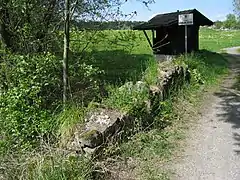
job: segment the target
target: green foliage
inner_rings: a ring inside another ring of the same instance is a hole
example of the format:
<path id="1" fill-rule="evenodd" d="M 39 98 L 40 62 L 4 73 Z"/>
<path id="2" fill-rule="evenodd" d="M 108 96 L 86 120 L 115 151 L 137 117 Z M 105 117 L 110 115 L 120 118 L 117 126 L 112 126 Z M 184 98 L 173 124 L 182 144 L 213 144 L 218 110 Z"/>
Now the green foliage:
<path id="1" fill-rule="evenodd" d="M 223 27 L 237 29 L 240 27 L 240 23 L 239 22 L 234 14 L 228 14 L 226 18 L 226 19 L 223 24 L 225 26 Z"/>
<path id="2" fill-rule="evenodd" d="M 171 125 L 172 124 L 172 120 L 173 120 L 175 116 L 173 112 L 173 108 L 172 110 L 173 105 L 172 102 L 173 104 L 171 97 L 170 98 L 164 101 L 160 102 L 159 103 L 159 111 L 157 115 L 154 120 L 154 124 L 155 126 L 153 127 L 163 129 L 166 127 Z M 176 91 L 175 93 L 177 93 Z"/>
<path id="3" fill-rule="evenodd" d="M 223 27 L 223 22 L 221 21 L 216 21 L 217 22 L 214 22 L 215 27 L 217 28 L 215 29 L 219 29 Z"/>
<path id="4" fill-rule="evenodd" d="M 26 0 L 16 1 L 12 1 L 2 0 L 1 5 L 0 17 L 1 17 L 0 25 L 1 29 L 0 33 L 2 38 L 1 40 L 7 48 L 19 53 L 24 54 L 35 52 L 54 51 L 52 50 L 62 51 L 60 46 L 56 47 L 57 42 L 58 40 L 57 31 L 62 30 L 64 23 L 61 12 L 64 10 L 64 0 L 41 0 L 43 1 L 34 0 L 30 1 Z M 79 20 L 89 20 L 93 19 L 100 21 L 109 17 L 117 17 L 121 15 L 120 8 L 123 0 L 105 0 L 103 1 L 89 1 L 83 2 L 83 1 L 76 3 L 71 2 L 70 7 L 72 15 L 71 16 L 71 20 L 75 22 Z M 109 13 L 103 13 L 109 10 Z"/>
<path id="5" fill-rule="evenodd" d="M 75 59 L 75 61 L 71 62 L 70 66 L 69 67 L 69 77 L 71 96 L 71 101 L 81 105 L 83 106 L 87 106 L 90 102 L 94 100 L 98 102 L 101 97 L 100 95 L 100 91 L 101 91 L 99 87 L 101 83 L 102 77 L 105 73 L 104 71 L 99 69 L 98 67 L 94 67 L 94 66 L 90 64 L 86 64 L 85 62 L 81 63 L 82 62 L 77 60 L 79 59 Z"/>
<path id="6" fill-rule="evenodd" d="M 61 146 L 65 146 L 66 144 L 73 135 L 74 131 L 76 131 L 77 126 L 81 126 L 85 121 L 85 117 L 87 113 L 88 112 L 94 109 L 94 107 L 90 102 L 88 106 L 88 107 L 79 106 L 78 108 L 77 104 L 70 105 L 67 107 L 66 107 L 64 111 L 55 116 L 55 124 L 59 125 L 56 133 L 58 137 L 58 144 Z"/>
<path id="7" fill-rule="evenodd" d="M 193 69 L 190 73 L 191 73 L 191 77 L 195 80 L 194 81 L 200 84 L 204 84 L 204 81 L 202 77 L 201 73 L 199 73 L 197 69 Z"/>
<path id="8" fill-rule="evenodd" d="M 1 82 L 0 86 L 1 90 L 0 99 L 0 127 L 0 131 L 4 133 L 6 137 L 9 141 L 13 141 L 16 146 L 24 145 L 30 146 L 31 142 L 34 144 L 39 141 L 40 138 L 48 135 L 54 128 L 54 124 L 51 116 L 50 109 L 51 105 L 56 101 L 58 95 L 54 93 L 59 91 L 60 85 L 58 73 L 58 60 L 53 56 L 49 54 L 38 56 L 29 56 L 7 55 L 3 57 L 0 68 L 1 76 L 0 75 Z"/>
<path id="9" fill-rule="evenodd" d="M 39 139 L 53 134 L 58 127 L 58 122 L 52 117 L 55 110 L 61 108 L 61 97 L 62 92 L 61 88 L 62 84 L 61 79 L 61 61 L 53 55 L 47 53 L 43 55 L 26 56 L 6 54 L 2 58 L 0 66 L 0 88 L 1 92 L 0 97 L 0 129 L 9 141 L 13 141 L 16 146 L 23 145 L 25 142 L 28 147 L 31 144 L 35 144 L 41 140 Z M 70 75 L 69 79 L 72 85 L 71 91 L 72 93 L 72 101 L 83 105 L 97 97 L 99 93 L 98 84 L 98 77 L 102 72 L 93 66 L 78 62 L 72 62 L 69 68 Z"/>
<path id="10" fill-rule="evenodd" d="M 158 66 L 152 55 L 151 49 L 141 32 L 129 31 L 100 31 L 95 36 L 94 32 L 74 32 L 71 38 L 77 40 L 71 42 L 71 54 L 69 62 L 69 66 L 72 101 L 70 107 L 60 113 L 61 105 L 61 72 L 61 59 L 49 53 L 27 55 L 29 56 L 14 55 L 4 52 L 0 54 L 0 148 L 0 154 L 6 154 L 6 149 L 17 147 L 26 148 L 39 144 L 43 140 L 47 139 L 56 133 L 63 142 L 65 137 L 71 136 L 71 131 L 75 125 L 82 122 L 88 103 L 97 100 L 102 101 L 106 106 L 128 112 L 137 117 L 136 126 L 141 126 L 143 122 L 148 120 L 149 110 L 147 106 L 149 99 L 148 87 L 157 83 Z M 145 158 L 146 162 L 152 161 L 157 155 L 162 159 L 170 155 L 172 146 L 170 139 L 173 134 L 163 133 L 162 129 L 170 126 L 178 117 L 173 112 L 174 102 L 170 99 L 157 104 L 161 111 L 154 119 L 156 131 L 152 130 L 148 136 L 143 132 L 133 137 L 133 141 L 123 145 L 122 152 L 129 150 L 128 154 L 134 157 Z M 192 77 L 191 84 L 195 89 L 215 83 L 217 77 L 227 72 L 227 63 L 219 54 L 206 51 L 190 55 L 186 60 L 182 56 L 175 62 L 189 68 Z M 48 157 L 35 161 L 32 169 L 30 173 L 33 178 L 52 179 L 49 177 L 55 177 L 61 179 L 84 177 L 85 170 L 78 169 L 82 160 L 69 162 L 69 158 L 63 158 L 64 154 L 54 157 L 55 166 L 51 166 Z M 200 48 L 217 51 L 225 47 L 238 45 L 239 31 L 224 32 L 202 28 L 200 32 Z M 102 82 L 108 93 L 108 97 L 102 100 L 99 94 L 99 86 Z M 8 169 L 17 172 L 25 172 L 27 166 L 23 166 L 24 170 L 14 167 Z M 26 25 L 26 33 L 30 30 Z M 14 178 L 19 176 L 14 172 Z M 138 82 L 141 79 L 143 83 Z"/>
<path id="11" fill-rule="evenodd" d="M 6 46 L 6 47 L 15 52 L 23 53 L 38 52 L 49 50 L 53 46 L 56 41 L 55 35 L 55 31 L 61 17 L 59 13 L 55 13 L 60 10 L 61 10 L 61 6 L 57 3 L 61 3 L 61 1 L 50 1 L 46 0 L 40 1 L 35 0 L 29 1 L 25 0 L 15 1 L 9 1 L 3 0 L 1 3 L 1 10 L 0 15 L 2 19 L 0 25 L 2 30 L 1 32 L 2 40 Z"/>
<path id="12" fill-rule="evenodd" d="M 133 81 L 135 82 L 141 79 L 144 72 L 148 65 L 149 61 L 152 61 L 153 58 L 150 47 L 145 48 L 144 38 L 140 32 L 130 31 L 84 31 L 80 32 L 75 30 L 72 34 L 73 41 L 71 43 L 72 55 L 75 62 L 78 61 L 83 62 L 96 68 L 103 72 L 100 77 L 102 82 L 106 84 L 115 85 L 121 85 L 129 81 Z"/>
<path id="13" fill-rule="evenodd" d="M 233 0 L 234 9 L 235 13 L 239 16 L 240 14 L 240 4 L 239 0 Z"/>
<path id="14" fill-rule="evenodd" d="M 124 142 L 111 153 L 109 154 L 112 156 L 124 157 L 126 159 L 130 158 L 135 160 L 139 168 L 135 169 L 142 178 L 155 179 L 161 178 L 168 179 L 168 174 L 163 173 L 162 169 L 158 167 L 171 157 L 179 145 L 179 140 L 184 139 L 183 128 L 186 128 L 186 124 L 181 118 L 183 113 L 190 111 L 185 106 L 187 102 L 192 104 L 199 100 L 200 95 L 206 87 L 212 86 L 217 83 L 218 78 L 221 77 L 227 73 L 227 61 L 219 54 L 204 50 L 197 53 L 193 53 L 186 58 L 182 56 L 176 59 L 174 63 L 189 69 L 192 78 L 190 84 L 184 86 L 178 94 L 172 93 L 172 96 L 168 99 L 157 104 L 159 112 L 154 119 L 154 125 L 151 129 L 148 127 L 135 134 L 126 142 Z M 176 111 L 179 107 L 177 102 L 178 100 L 183 104 L 182 111 Z M 137 110 L 135 114 L 144 117 L 142 111 L 133 108 L 131 109 Z M 156 71 L 158 67 L 154 65 L 151 70 Z M 136 106 L 139 104 L 135 103 L 129 106 Z M 127 101 L 132 101 L 129 97 Z M 136 119 L 138 122 L 140 119 Z M 118 103 L 121 98 L 119 98 Z"/>
<path id="15" fill-rule="evenodd" d="M 74 21 L 73 23 L 77 29 L 81 29 L 100 30 L 120 30 L 133 29 L 131 28 L 142 23 L 144 22 L 142 21 L 108 21 L 104 22 L 88 21 Z"/>
<path id="16" fill-rule="evenodd" d="M 148 64 L 143 76 L 143 81 L 147 83 L 149 85 L 153 85 L 157 83 L 158 66 L 158 65 L 157 61 L 153 58 L 146 64 Z"/>
<path id="17" fill-rule="evenodd" d="M 76 156 L 67 156 L 69 157 L 64 156 L 63 152 L 59 152 L 54 149 L 49 150 L 43 154 L 33 152 L 32 154 L 28 153 L 19 155 L 13 157 L 4 157 L 9 159 L 2 159 L 1 166 L 3 173 L 1 175 L 4 179 L 15 180 L 21 179 L 22 180 L 70 180 L 68 179 L 75 180 L 87 180 L 92 178 L 92 171 L 94 167 L 90 159 L 84 157 Z"/>
<path id="18" fill-rule="evenodd" d="M 135 85 L 133 82 L 129 82 L 119 88 L 112 88 L 108 91 L 110 91 L 109 97 L 103 101 L 103 105 L 104 104 L 113 108 L 119 109 L 120 110 L 124 112 L 131 112 L 134 107 L 141 106 L 144 102 L 144 101 L 148 100 L 148 89 L 146 84 L 142 82 L 137 82 Z"/>
<path id="19" fill-rule="evenodd" d="M 210 52 L 210 51 L 203 50 L 199 52 L 194 54 L 189 55 L 186 60 L 183 55 L 182 57 L 181 57 L 174 62 L 177 64 L 184 64 L 188 67 L 191 74 L 192 79 L 192 83 L 199 86 L 199 85 L 204 84 L 210 84 L 214 83 L 218 76 L 225 74 L 228 72 L 227 67 L 228 69 L 228 64 L 226 60 L 223 56 L 217 53 Z"/>
<path id="20" fill-rule="evenodd" d="M 240 29 L 240 23 L 239 18 L 236 18 L 238 17 L 234 14 L 229 14 L 226 16 L 226 20 L 222 21 L 216 21 L 214 24 L 217 29 L 223 28 L 232 29 Z"/>

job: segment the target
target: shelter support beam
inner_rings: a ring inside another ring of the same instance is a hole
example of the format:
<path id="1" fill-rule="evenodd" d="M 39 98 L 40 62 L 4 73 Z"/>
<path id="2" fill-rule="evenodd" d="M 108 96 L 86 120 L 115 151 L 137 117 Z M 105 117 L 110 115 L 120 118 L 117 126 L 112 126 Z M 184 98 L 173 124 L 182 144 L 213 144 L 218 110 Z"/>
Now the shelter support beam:
<path id="1" fill-rule="evenodd" d="M 152 49 L 153 47 L 153 46 L 150 39 L 147 34 L 145 30 L 143 30 L 145 37 L 146 37 L 149 44 Z"/>
<path id="2" fill-rule="evenodd" d="M 185 25 L 185 54 L 189 53 L 188 52 L 188 27 L 189 26 Z"/>
<path id="3" fill-rule="evenodd" d="M 155 32 L 156 31 L 152 30 L 152 40 L 153 44 L 154 44 L 155 36 Z M 153 46 L 154 46 L 154 45 L 153 45 Z"/>

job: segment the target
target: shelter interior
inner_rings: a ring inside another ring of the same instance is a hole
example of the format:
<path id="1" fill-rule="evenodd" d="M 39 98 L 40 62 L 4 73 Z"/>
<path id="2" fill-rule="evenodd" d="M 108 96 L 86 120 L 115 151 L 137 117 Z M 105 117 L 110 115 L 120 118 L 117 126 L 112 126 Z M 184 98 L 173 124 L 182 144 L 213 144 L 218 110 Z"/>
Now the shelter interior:
<path id="1" fill-rule="evenodd" d="M 207 18 L 194 8 L 193 10 L 179 11 L 171 13 L 164 14 L 160 14 L 156 16 L 147 22 L 134 27 L 133 30 L 143 30 L 146 37 L 152 49 L 154 54 L 172 55 L 176 55 L 181 54 L 185 52 L 185 26 L 179 26 L 178 21 L 178 16 L 181 14 L 193 14 L 193 25 L 187 26 L 187 46 L 188 52 L 197 51 L 199 50 L 199 26 L 209 26 L 213 25 L 213 22 Z M 145 30 L 152 30 L 152 40 L 150 40 L 149 35 Z"/>

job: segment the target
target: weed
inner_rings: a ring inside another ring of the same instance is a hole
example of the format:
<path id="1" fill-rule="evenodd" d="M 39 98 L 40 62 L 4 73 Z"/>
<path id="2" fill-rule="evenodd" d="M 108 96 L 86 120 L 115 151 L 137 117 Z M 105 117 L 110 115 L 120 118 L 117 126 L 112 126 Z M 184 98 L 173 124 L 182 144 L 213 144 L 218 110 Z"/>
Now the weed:
<path id="1" fill-rule="evenodd" d="M 3 159 L 1 159 L 1 167 L 0 178 L 2 175 L 3 179 L 16 180 L 20 179 L 23 180 L 66 180 L 70 179 L 75 180 L 81 180 L 90 179 L 92 175 L 93 165 L 90 159 L 83 157 L 71 156 L 67 156 L 62 152 L 56 149 L 52 149 L 52 147 L 47 147 L 47 151 L 39 152 L 30 152 L 15 154 L 16 153 L 10 154 Z"/>

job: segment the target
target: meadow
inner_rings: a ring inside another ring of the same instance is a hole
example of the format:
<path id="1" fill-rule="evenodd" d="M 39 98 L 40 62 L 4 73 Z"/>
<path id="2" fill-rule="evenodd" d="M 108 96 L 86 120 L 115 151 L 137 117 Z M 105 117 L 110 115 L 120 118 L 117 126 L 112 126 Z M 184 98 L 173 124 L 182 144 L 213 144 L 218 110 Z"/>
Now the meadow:
<path id="1" fill-rule="evenodd" d="M 61 52 L 48 53 L 34 56 L 5 55 L 6 60 L 1 62 L 0 71 L 0 87 L 7 89 L 4 93 L 0 92 L 0 134 L 5 135 L 0 137 L 0 175 L 8 179 L 37 179 L 41 180 L 54 179 L 93 179 L 97 162 L 92 159 L 82 157 L 64 157 L 64 150 L 59 149 L 59 142 L 67 137 L 78 123 L 84 123 L 84 116 L 94 103 L 102 103 L 108 107 L 129 110 L 134 109 L 146 99 L 146 94 L 137 94 L 119 91 L 119 87 L 129 82 L 143 81 L 152 86 L 156 81 L 156 76 L 158 65 L 143 33 L 139 31 L 123 30 L 125 31 L 72 31 L 71 36 L 69 68 L 69 77 L 71 89 L 70 103 L 65 111 L 61 112 Z M 176 101 L 191 101 L 190 105 L 199 100 L 198 96 L 206 89 L 217 83 L 219 78 L 223 77 L 227 72 L 227 61 L 218 53 L 223 48 L 240 45 L 240 31 L 222 31 L 205 28 L 200 29 L 200 52 L 190 54 L 186 59 L 181 56 L 174 62 L 183 65 L 188 65 L 192 76 L 191 86 L 186 87 L 183 91 L 165 102 L 161 102 L 163 109 L 156 122 L 166 123 L 170 126 L 164 131 L 157 126 L 149 131 L 140 131 L 126 142 L 119 145 L 114 145 L 108 149 L 107 157 L 117 162 L 109 165 L 115 167 L 121 160 L 132 159 L 139 165 L 136 169 L 136 173 L 143 179 L 163 179 L 168 177 L 155 165 L 161 165 L 156 162 L 163 162 L 169 158 L 176 147 L 176 141 L 182 137 L 177 129 L 171 129 L 181 123 L 181 116 L 174 105 Z"/>
<path id="2" fill-rule="evenodd" d="M 77 32 L 72 33 L 71 51 L 76 53 L 75 59 L 78 59 L 80 53 L 81 61 L 98 68 L 104 72 L 102 79 L 108 84 L 113 85 L 119 85 L 123 84 L 128 81 L 135 81 L 140 80 L 149 63 L 152 64 L 154 61 L 154 56 L 150 47 L 142 31 L 136 31 L 126 30 L 124 31 L 110 31 L 88 32 L 79 33 Z M 211 29 L 204 27 L 200 29 L 200 49 L 203 49 L 214 52 L 220 52 L 223 48 L 236 46 L 240 44 L 240 31 L 223 31 Z M 149 36 L 151 40 L 151 32 L 148 32 Z"/>
<path id="3" fill-rule="evenodd" d="M 239 46 L 240 42 L 240 35 L 239 30 L 233 30 L 225 31 L 212 29 L 206 28 L 201 28 L 200 31 L 200 49 L 205 49 L 210 51 L 219 52 L 220 52 L 220 50 L 224 48 L 231 47 Z"/>
<path id="4" fill-rule="evenodd" d="M 205 28 L 200 28 L 200 52 L 189 55 L 187 60 L 180 56 L 176 63 L 188 65 L 192 75 L 191 87 L 187 87 L 175 97 L 170 98 L 169 100 L 161 104 L 163 112 L 159 116 L 156 122 L 166 123 L 170 126 L 164 130 L 159 130 L 158 125 L 150 131 L 141 131 L 131 137 L 129 141 L 121 144 L 111 146 L 106 151 L 106 156 L 113 159 L 116 163 L 103 162 L 102 166 L 111 172 L 117 169 L 123 169 L 114 173 L 127 173 L 127 177 L 122 177 L 122 179 L 136 176 L 141 179 L 168 179 L 170 172 L 165 172 L 160 168 L 164 162 L 172 158 L 176 149 L 178 149 L 178 142 L 185 138 L 182 131 L 185 127 L 186 122 L 181 121 L 182 111 L 192 114 L 194 117 L 196 112 L 192 106 L 198 106 L 201 101 L 201 95 L 203 91 L 212 87 L 219 83 L 219 78 L 227 74 L 227 62 L 221 55 L 215 52 L 221 53 L 221 49 L 240 45 L 240 31 L 222 31 Z M 109 95 L 107 99 L 102 102 L 111 107 L 129 110 L 141 103 L 146 99 L 146 95 L 138 95 L 119 92 L 118 87 L 129 81 L 147 80 L 153 85 L 155 81 L 157 65 L 151 50 L 151 49 L 142 31 L 104 31 L 107 35 L 101 40 L 99 44 L 95 43 L 88 47 L 90 52 L 95 61 L 94 66 L 98 67 L 105 72 L 104 79 L 109 87 Z M 138 166 L 133 171 L 129 171 L 122 160 L 129 161 Z M 137 98 L 137 102 L 132 100 Z M 201 85 L 197 82 L 201 81 Z M 121 41 L 116 40 L 121 38 Z M 138 114 L 143 113 L 139 111 Z M 93 51 L 90 49 L 96 49 Z"/>

